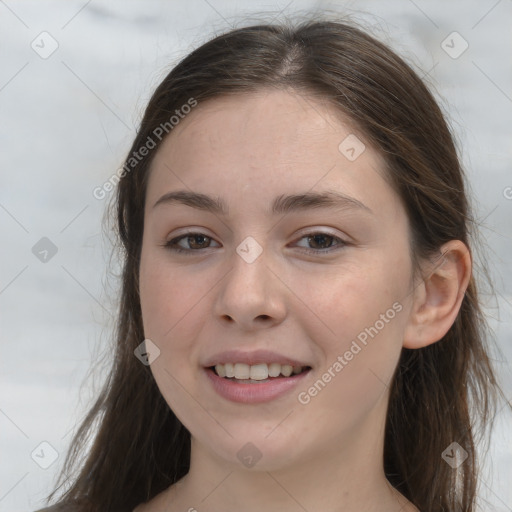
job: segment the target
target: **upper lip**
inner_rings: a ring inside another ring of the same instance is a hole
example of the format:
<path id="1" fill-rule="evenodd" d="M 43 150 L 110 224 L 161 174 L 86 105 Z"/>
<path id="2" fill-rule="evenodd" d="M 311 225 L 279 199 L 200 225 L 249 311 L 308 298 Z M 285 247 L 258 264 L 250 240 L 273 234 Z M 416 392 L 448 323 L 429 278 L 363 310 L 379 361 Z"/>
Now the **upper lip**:
<path id="1" fill-rule="evenodd" d="M 204 367 L 209 367 L 217 365 L 215 364 L 238 363 L 244 363 L 249 365 L 253 365 L 265 363 L 278 363 L 282 365 L 301 366 L 312 366 L 307 363 L 299 361 L 295 359 L 272 351 L 264 350 L 245 351 L 237 350 L 228 350 L 216 354 L 210 357 L 205 360 Z"/>

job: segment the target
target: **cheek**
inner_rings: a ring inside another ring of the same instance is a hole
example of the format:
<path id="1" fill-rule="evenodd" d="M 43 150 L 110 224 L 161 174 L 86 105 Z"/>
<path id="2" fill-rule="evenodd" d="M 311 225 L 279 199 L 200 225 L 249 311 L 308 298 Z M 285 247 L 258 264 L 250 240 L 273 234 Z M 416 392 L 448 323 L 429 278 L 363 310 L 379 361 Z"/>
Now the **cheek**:
<path id="1" fill-rule="evenodd" d="M 176 363 L 180 360 L 182 365 L 190 355 L 190 348 L 186 349 L 180 341 L 184 338 L 176 334 L 185 323 L 179 319 L 187 318 L 187 314 L 192 308 L 193 301 L 187 289 L 183 287 L 176 269 L 171 269 L 160 259 L 153 254 L 149 254 L 143 250 L 140 269 L 140 301 L 145 338 L 156 344 L 160 351 L 159 357 L 151 365 L 151 370 L 160 389 L 166 400 L 170 404 L 169 399 L 176 394 L 176 383 L 173 379 L 183 380 L 179 373 L 180 365 Z"/>
<path id="2" fill-rule="evenodd" d="M 205 297 L 208 287 L 200 275 L 193 277 L 178 267 L 169 265 L 165 258 L 154 251 L 142 251 L 140 271 L 140 293 L 141 307 L 145 337 L 150 339 L 160 348 L 160 356 L 152 363 L 150 368 L 159 389 L 166 402 L 180 419 L 184 419 L 187 426 L 201 420 L 203 412 L 199 407 L 196 412 L 193 406 L 195 402 L 189 398 L 194 394 L 194 373 L 190 371 L 197 366 L 198 349 L 194 340 L 200 339 L 201 319 L 204 318 Z"/>
<path id="3" fill-rule="evenodd" d="M 307 321 L 312 332 L 316 331 L 320 338 L 312 337 L 325 351 L 340 350 L 350 345 L 350 341 L 356 338 L 358 334 L 376 325 L 380 337 L 393 337 L 404 328 L 403 316 L 397 313 L 398 309 L 405 310 L 405 302 L 409 299 L 410 263 L 407 258 L 394 257 L 392 267 L 384 257 L 377 258 L 358 254 L 352 261 L 345 261 L 343 266 L 324 269 L 314 274 L 304 272 L 301 278 L 295 280 L 294 291 L 299 300 L 296 305 L 304 304 L 307 315 L 300 317 Z"/>
<path id="4" fill-rule="evenodd" d="M 165 251 L 147 250 L 142 249 L 140 271 L 140 300 L 145 337 L 150 339 L 160 348 L 160 355 L 151 366 L 156 381 L 169 404 L 173 403 L 171 398 L 184 393 L 179 384 L 190 390 L 194 388 L 197 377 L 195 370 L 199 368 L 200 350 L 200 341 L 211 337 L 209 320 L 213 306 L 212 298 L 221 277 L 206 266 L 196 265 L 192 271 L 184 266 L 169 263 L 169 259 Z"/>
<path id="5" fill-rule="evenodd" d="M 201 300 L 205 296 L 207 289 L 207 283 L 191 276 L 178 266 L 172 266 L 166 261 L 165 254 L 161 255 L 157 253 L 143 250 L 141 259 L 140 274 L 140 297 L 145 336 L 164 342 L 177 330 L 188 324 L 190 315 L 194 315 Z"/>
<path id="6" fill-rule="evenodd" d="M 391 270 L 385 258 L 369 262 L 360 257 L 342 272 L 336 271 L 315 280 L 316 286 L 307 279 L 302 294 L 309 290 L 307 302 L 310 310 L 302 324 L 321 351 L 322 367 L 318 372 L 317 379 L 311 388 L 302 389 L 306 394 L 302 403 L 306 401 L 316 402 L 316 406 L 326 421 L 334 416 L 341 422 L 347 421 L 346 410 L 355 412 L 352 418 L 362 417 L 364 411 L 368 411 L 388 388 L 402 349 L 403 334 L 407 321 L 406 306 L 410 273 L 409 259 L 395 257 L 395 264 Z M 336 403 L 334 408 L 328 406 Z"/>

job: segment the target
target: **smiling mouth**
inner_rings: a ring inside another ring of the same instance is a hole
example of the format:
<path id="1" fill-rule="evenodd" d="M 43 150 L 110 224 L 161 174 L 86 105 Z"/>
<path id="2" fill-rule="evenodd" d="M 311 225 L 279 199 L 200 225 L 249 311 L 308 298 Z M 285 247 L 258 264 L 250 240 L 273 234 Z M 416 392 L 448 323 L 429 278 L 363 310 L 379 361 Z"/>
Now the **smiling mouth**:
<path id="1" fill-rule="evenodd" d="M 292 366 L 286 364 L 282 365 L 278 363 L 262 363 L 253 365 L 249 365 L 244 363 L 226 363 L 224 364 L 218 364 L 209 368 L 218 376 L 231 381 L 244 384 L 254 384 L 268 382 L 273 380 L 287 378 L 304 373 L 312 369 L 308 366 Z"/>

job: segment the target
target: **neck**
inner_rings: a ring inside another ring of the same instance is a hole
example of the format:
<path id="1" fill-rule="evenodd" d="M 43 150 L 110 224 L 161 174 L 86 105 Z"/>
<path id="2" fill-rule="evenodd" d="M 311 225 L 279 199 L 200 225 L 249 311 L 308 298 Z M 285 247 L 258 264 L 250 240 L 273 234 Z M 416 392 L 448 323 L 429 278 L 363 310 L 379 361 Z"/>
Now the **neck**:
<path id="1" fill-rule="evenodd" d="M 339 439 L 333 439 L 325 443 L 325 448 L 279 469 L 258 469 L 258 464 L 249 469 L 224 461 L 192 437 L 190 470 L 188 474 L 166 492 L 165 502 L 168 512 L 187 510 L 238 512 L 242 509 L 246 512 L 254 512 L 263 510 L 343 512 L 410 512 L 418 510 L 391 486 L 385 477 L 382 464 L 384 425 L 382 419 L 374 418 L 381 423 L 380 429 L 375 429 L 375 423 L 367 433 L 360 430 L 365 426 L 360 424 L 353 435 Z"/>

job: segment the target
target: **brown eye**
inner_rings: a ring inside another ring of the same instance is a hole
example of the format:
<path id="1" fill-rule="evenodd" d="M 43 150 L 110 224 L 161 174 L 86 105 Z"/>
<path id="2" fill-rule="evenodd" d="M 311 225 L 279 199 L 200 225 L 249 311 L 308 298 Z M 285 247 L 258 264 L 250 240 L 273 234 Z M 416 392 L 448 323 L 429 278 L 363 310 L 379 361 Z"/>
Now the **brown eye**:
<path id="1" fill-rule="evenodd" d="M 329 235 L 323 234 L 317 234 L 313 235 L 307 236 L 309 244 L 313 244 L 313 249 L 330 248 L 331 244 L 335 237 Z"/>
<path id="2" fill-rule="evenodd" d="M 192 233 L 187 233 L 171 240 L 165 244 L 165 247 L 170 250 L 177 252 L 188 252 L 190 253 L 198 251 L 209 248 L 209 244 L 213 241 L 213 239 L 201 233 L 194 233 L 190 232 Z M 183 242 L 185 246 L 179 244 Z"/>
<path id="3" fill-rule="evenodd" d="M 192 249 L 200 249 L 205 248 L 206 243 L 210 240 L 210 238 L 200 234 L 198 235 L 187 236 L 187 241 Z"/>
<path id="4" fill-rule="evenodd" d="M 319 232 L 318 233 L 314 233 L 303 236 L 300 240 L 306 240 L 308 247 L 300 246 L 298 247 L 304 247 L 304 253 L 312 253 L 325 254 L 342 248 L 348 244 L 343 240 L 330 234 Z"/>

